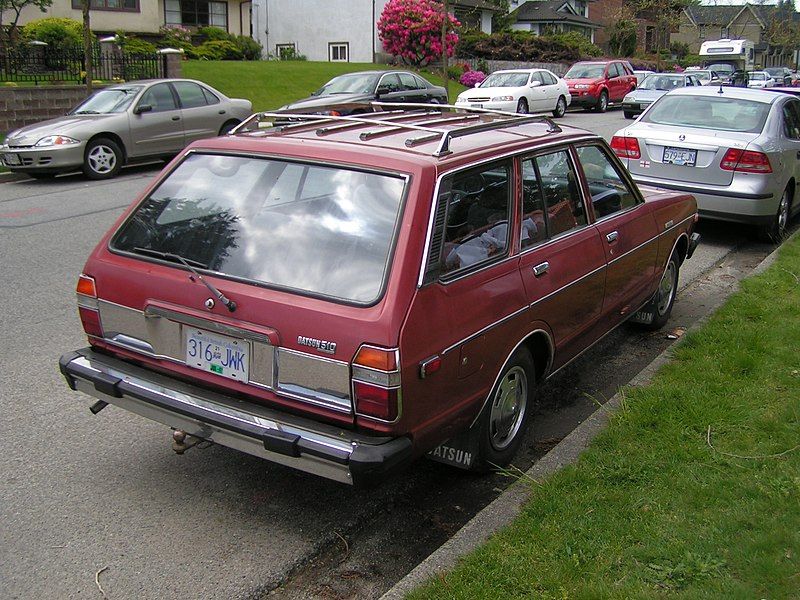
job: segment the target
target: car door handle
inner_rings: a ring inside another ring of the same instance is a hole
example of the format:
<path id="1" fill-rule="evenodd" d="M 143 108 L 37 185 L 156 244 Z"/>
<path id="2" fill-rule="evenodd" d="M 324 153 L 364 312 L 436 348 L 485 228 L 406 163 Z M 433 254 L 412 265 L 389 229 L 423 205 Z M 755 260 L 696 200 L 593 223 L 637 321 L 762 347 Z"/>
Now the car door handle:
<path id="1" fill-rule="evenodd" d="M 226 111 L 224 110 L 220 110 L 219 109 L 218 114 L 222 114 L 221 115 L 226 113 Z"/>
<path id="2" fill-rule="evenodd" d="M 543 262 L 533 267 L 533 272 L 535 277 L 539 277 L 545 274 L 549 269 L 549 262 Z"/>
<path id="3" fill-rule="evenodd" d="M 606 237 L 608 243 L 612 243 L 616 241 L 617 240 L 619 236 L 617 231 L 613 231 L 613 232 L 607 234 Z"/>
<path id="4" fill-rule="evenodd" d="M 180 120 L 180 117 L 178 116 L 174 116 L 170 119 L 173 121 L 177 121 Z"/>

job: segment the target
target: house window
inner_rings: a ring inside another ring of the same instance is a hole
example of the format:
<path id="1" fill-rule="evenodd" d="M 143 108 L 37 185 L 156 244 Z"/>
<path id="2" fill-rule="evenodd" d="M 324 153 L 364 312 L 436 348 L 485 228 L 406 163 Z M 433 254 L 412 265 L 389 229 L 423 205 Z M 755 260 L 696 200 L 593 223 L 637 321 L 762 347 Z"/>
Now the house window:
<path id="1" fill-rule="evenodd" d="M 178 25 L 199 27 L 212 26 L 228 29 L 227 10 L 227 2 L 221 2 L 194 0 L 165 0 L 165 25 Z"/>
<path id="2" fill-rule="evenodd" d="M 297 54 L 296 45 L 293 43 L 289 43 L 287 44 L 276 44 L 276 56 L 281 60 L 292 60 L 296 58 Z"/>
<path id="3" fill-rule="evenodd" d="M 108 11 L 119 11 L 140 12 L 139 0 L 90 0 L 90 7 L 93 10 Z M 72 0 L 72 8 L 78 10 L 82 10 L 82 4 L 81 0 Z"/>
<path id="4" fill-rule="evenodd" d="M 334 62 L 349 62 L 349 43 L 345 42 L 338 43 L 328 43 L 329 53 L 329 61 Z"/>

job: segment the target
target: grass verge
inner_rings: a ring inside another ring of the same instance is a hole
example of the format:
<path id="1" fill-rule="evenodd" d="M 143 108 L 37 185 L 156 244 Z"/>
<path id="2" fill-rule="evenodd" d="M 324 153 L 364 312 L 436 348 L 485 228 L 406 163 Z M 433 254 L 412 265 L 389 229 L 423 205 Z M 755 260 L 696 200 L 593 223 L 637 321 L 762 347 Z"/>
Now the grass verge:
<path id="1" fill-rule="evenodd" d="M 674 359 L 660 371 L 649 387 L 627 389 L 621 409 L 580 460 L 544 482 L 533 483 L 532 497 L 517 520 L 449 572 L 409 595 L 410 599 L 473 598 L 797 598 L 800 590 L 800 302 L 800 235 L 781 249 L 779 259 L 767 272 L 744 281 L 736 294 L 702 328 L 687 335 L 674 352 Z"/>
<path id="2" fill-rule="evenodd" d="M 367 63 L 347 63 L 292 61 L 187 61 L 182 64 L 183 76 L 202 81 L 218 89 L 230 97 L 246 98 L 252 101 L 254 111 L 273 110 L 285 104 L 304 98 L 335 76 L 354 71 L 387 69 L 386 65 Z M 466 88 L 451 80 L 449 88 L 450 99 L 453 103 L 457 95 Z M 443 84 L 441 78 L 427 71 L 420 71 L 420 75 L 437 85 Z"/>

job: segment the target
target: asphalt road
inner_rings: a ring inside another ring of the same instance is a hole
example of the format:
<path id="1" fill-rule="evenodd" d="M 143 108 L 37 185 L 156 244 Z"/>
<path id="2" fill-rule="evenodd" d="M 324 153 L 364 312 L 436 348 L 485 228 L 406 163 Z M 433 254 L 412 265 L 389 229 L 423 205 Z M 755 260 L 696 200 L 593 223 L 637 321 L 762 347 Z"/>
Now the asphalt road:
<path id="1" fill-rule="evenodd" d="M 89 399 L 68 390 L 56 366 L 61 353 L 86 345 L 75 308 L 74 283 L 90 250 L 126 206 L 157 172 L 157 167 L 138 167 L 109 182 L 89 182 L 77 174 L 46 181 L 0 178 L 0 249 L 4 275 L 0 293 L 3 318 L 0 379 L 0 587 L 5 598 L 101 598 L 98 583 L 109 598 L 154 598 L 367 597 L 377 597 L 493 498 L 509 481 L 500 475 L 475 477 L 423 460 L 391 483 L 371 492 L 358 491 L 220 447 L 192 450 L 182 457 L 172 453 L 167 428 L 111 407 L 95 417 L 88 412 Z M 519 463 L 525 469 L 589 412 L 667 344 L 663 335 L 633 333 L 624 327 L 546 386 L 543 405 Z M 724 258 L 745 266 L 770 250 L 769 246 L 748 244 L 744 229 L 701 224 L 704 242 L 682 273 L 682 286 L 703 280 Z M 569 112 L 562 122 L 593 128 L 607 138 L 625 122 L 619 109 L 603 115 Z M 693 303 L 689 287 L 676 308 L 676 323 L 701 313 L 708 294 Z"/>

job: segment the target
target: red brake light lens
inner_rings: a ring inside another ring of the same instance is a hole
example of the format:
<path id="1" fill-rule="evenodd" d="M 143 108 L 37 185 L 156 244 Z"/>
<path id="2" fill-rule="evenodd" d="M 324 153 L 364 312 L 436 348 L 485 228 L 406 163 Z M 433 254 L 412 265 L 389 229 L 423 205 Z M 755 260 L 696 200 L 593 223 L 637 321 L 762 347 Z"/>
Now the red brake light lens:
<path id="1" fill-rule="evenodd" d="M 360 415 L 374 417 L 386 421 L 394 421 L 398 415 L 398 389 L 388 389 L 358 381 L 354 381 L 353 384 L 355 399 L 356 412 Z"/>
<path id="2" fill-rule="evenodd" d="M 613 136 L 610 144 L 612 149 L 616 155 L 622 158 L 639 159 L 641 155 L 638 139 L 634 137 Z"/>
<path id="3" fill-rule="evenodd" d="M 81 322 L 85 333 L 90 336 L 103 337 L 103 331 L 99 313 L 99 311 L 80 306 L 78 308 Z"/>
<path id="4" fill-rule="evenodd" d="M 772 169 L 767 155 L 763 153 L 754 151 L 746 151 L 739 149 L 729 148 L 723 157 L 720 164 L 720 168 L 727 171 L 733 171 L 753 173 L 772 173 Z"/>

